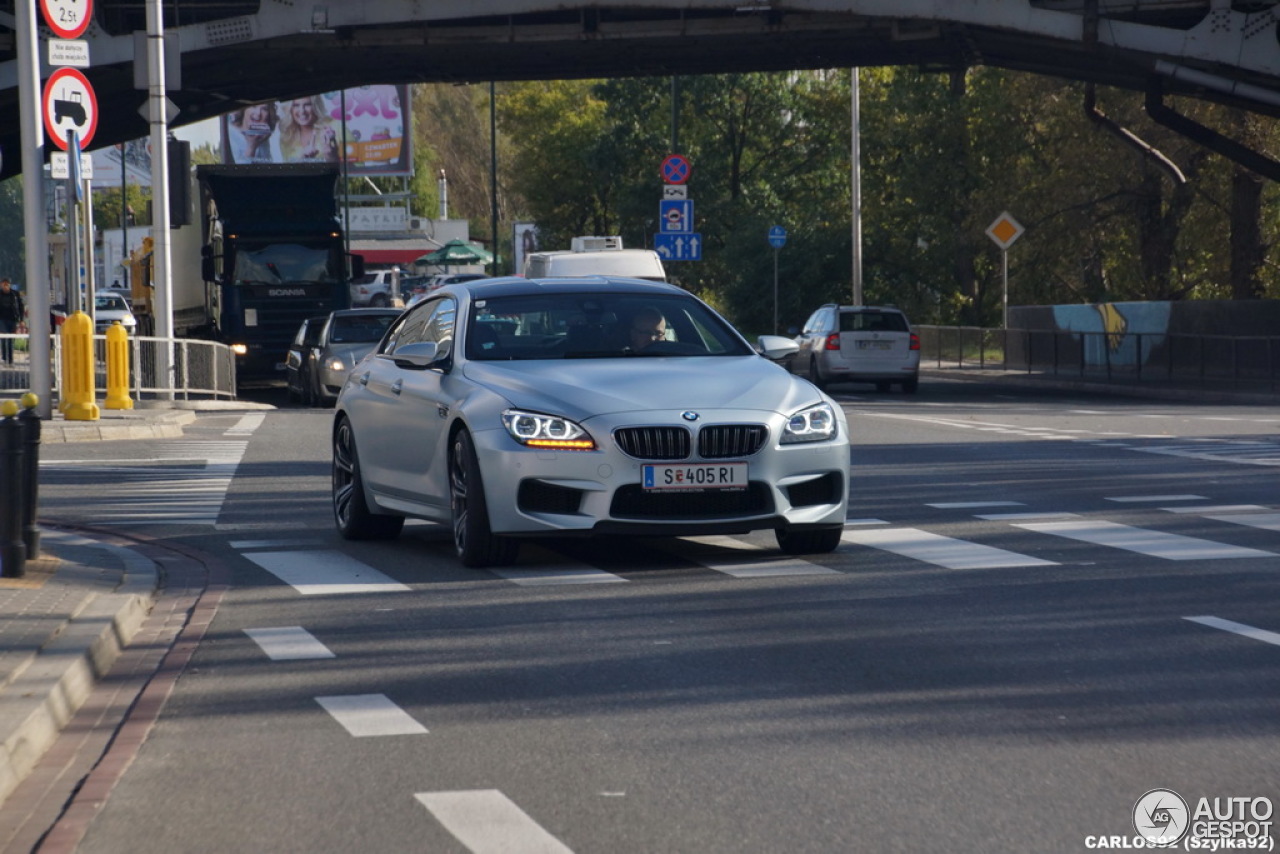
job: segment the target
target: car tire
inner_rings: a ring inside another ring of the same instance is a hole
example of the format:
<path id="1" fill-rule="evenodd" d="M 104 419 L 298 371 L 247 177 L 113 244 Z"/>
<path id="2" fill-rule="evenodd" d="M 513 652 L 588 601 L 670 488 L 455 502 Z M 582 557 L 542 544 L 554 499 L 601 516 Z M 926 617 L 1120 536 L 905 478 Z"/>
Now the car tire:
<path id="1" fill-rule="evenodd" d="M 829 553 L 835 550 L 841 542 L 843 527 L 817 529 L 795 530 L 775 529 L 775 536 L 779 547 L 782 552 L 789 555 L 822 554 Z"/>
<path id="2" fill-rule="evenodd" d="M 491 531 L 484 488 L 473 441 L 466 430 L 459 430 L 451 442 L 449 474 L 451 519 L 455 548 L 459 559 L 464 566 L 476 568 L 514 564 L 518 554 L 519 542 L 511 538 L 494 535 Z"/>
<path id="3" fill-rule="evenodd" d="M 349 420 L 343 417 L 335 428 L 333 444 L 332 485 L 334 519 L 340 535 L 347 540 L 371 540 L 394 539 L 401 533 L 405 520 L 402 516 L 378 514 L 371 512 L 366 502 L 353 430 Z"/>
<path id="4" fill-rule="evenodd" d="M 811 357 L 809 364 L 808 378 L 814 385 L 820 389 L 825 389 L 827 386 L 827 380 L 822 376 L 817 364 L 816 358 Z"/>
<path id="5" fill-rule="evenodd" d="M 903 382 L 902 385 L 903 392 L 907 394 L 915 394 L 918 390 L 918 377 L 914 377 Z"/>

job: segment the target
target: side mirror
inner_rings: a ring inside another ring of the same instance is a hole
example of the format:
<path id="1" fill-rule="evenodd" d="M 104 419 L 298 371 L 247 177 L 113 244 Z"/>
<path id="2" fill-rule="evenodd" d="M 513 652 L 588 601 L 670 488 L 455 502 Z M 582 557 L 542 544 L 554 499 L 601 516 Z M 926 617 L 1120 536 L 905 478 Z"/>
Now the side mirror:
<path id="1" fill-rule="evenodd" d="M 351 272 L 350 277 L 357 280 L 365 275 L 365 260 L 363 255 L 359 254 L 349 254 Z"/>
<path id="2" fill-rule="evenodd" d="M 758 338 L 756 350 L 764 357 L 774 361 L 778 361 L 794 355 L 799 349 L 799 345 L 791 339 L 772 335 L 763 335 Z"/>
<path id="3" fill-rule="evenodd" d="M 412 343 L 399 348 L 393 353 L 380 356 L 382 358 L 389 358 L 399 367 L 419 369 L 425 369 L 442 366 L 448 359 L 450 352 L 450 347 L 448 342 L 441 344 L 433 341 Z"/>

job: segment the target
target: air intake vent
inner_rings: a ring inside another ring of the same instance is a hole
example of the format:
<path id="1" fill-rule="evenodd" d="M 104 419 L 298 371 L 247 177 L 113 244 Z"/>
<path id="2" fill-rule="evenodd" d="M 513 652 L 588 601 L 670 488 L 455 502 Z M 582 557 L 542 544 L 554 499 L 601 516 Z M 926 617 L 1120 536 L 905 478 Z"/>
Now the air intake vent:
<path id="1" fill-rule="evenodd" d="M 689 432 L 683 427 L 633 427 L 614 430 L 614 439 L 620 449 L 627 455 L 637 459 L 648 460 L 676 460 L 685 459 L 689 456 L 691 444 Z"/>
<path id="2" fill-rule="evenodd" d="M 749 456 L 760 450 L 768 436 L 768 429 L 762 425 L 743 424 L 745 425 L 713 425 L 705 427 L 699 432 L 698 443 L 698 455 L 705 459 L 719 459 Z"/>

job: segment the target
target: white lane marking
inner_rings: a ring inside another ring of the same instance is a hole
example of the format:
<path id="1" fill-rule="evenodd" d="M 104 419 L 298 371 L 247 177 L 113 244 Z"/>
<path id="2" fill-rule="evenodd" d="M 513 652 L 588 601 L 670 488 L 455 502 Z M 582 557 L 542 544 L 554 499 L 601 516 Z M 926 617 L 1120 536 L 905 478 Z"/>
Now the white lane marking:
<path id="1" fill-rule="evenodd" d="M 1208 515 L 1206 518 L 1216 521 L 1247 526 L 1280 532 L 1280 513 L 1248 513 L 1242 514 Z"/>
<path id="2" fill-rule="evenodd" d="M 237 540 L 228 542 L 231 548 L 241 550 L 273 549 L 284 548 L 298 548 L 313 545 L 315 541 L 304 539 L 259 539 L 257 540 Z"/>
<path id="3" fill-rule="evenodd" d="M 268 657 L 274 661 L 336 658 L 335 654 L 322 643 L 300 626 L 272 627 L 243 629 L 245 633 L 254 640 Z"/>
<path id="4" fill-rule="evenodd" d="M 696 538 L 698 542 L 738 553 L 734 557 L 700 559 L 700 563 L 707 568 L 737 578 L 755 578 L 812 575 L 840 574 L 835 570 L 803 560 L 778 556 L 776 551 L 746 544 L 731 537 L 708 536 Z"/>
<path id="5" fill-rule="evenodd" d="M 327 711 L 354 737 L 374 737 L 396 735 L 424 734 L 429 731 L 382 694 L 344 695 L 315 697 L 316 701 Z"/>
<path id="6" fill-rule="evenodd" d="M 860 519 L 850 519 L 846 520 L 845 525 L 846 527 L 875 525 L 885 525 L 890 524 L 884 520 L 873 518 L 864 518 Z"/>
<path id="7" fill-rule="evenodd" d="M 1256 640 L 1275 645 L 1280 645 L 1280 634 L 1260 629 L 1243 624 L 1210 616 L 1198 616 L 1194 617 L 1184 617 L 1184 619 L 1210 627 L 1241 635 Z"/>
<path id="8" fill-rule="evenodd" d="M 925 506 L 937 509 L 974 509 L 990 507 L 1025 506 L 1025 502 L 1009 501 L 973 501 L 971 502 L 958 502 L 936 503 L 925 504 Z"/>
<path id="9" fill-rule="evenodd" d="M 409 587 L 338 551 L 328 550 L 294 551 L 249 553 L 244 556 L 293 587 L 301 594 L 312 595 L 352 593 L 374 593 L 410 591 Z"/>
<path id="10" fill-rule="evenodd" d="M 1136 503 L 1149 502 L 1154 503 L 1163 502 L 1209 500 L 1206 497 L 1192 494 L 1178 494 L 1176 495 L 1156 495 L 1134 496 L 1103 497 L 1107 501 L 1122 503 Z"/>
<path id="11" fill-rule="evenodd" d="M 1180 457 L 1238 464 L 1271 466 L 1280 465 L 1280 445 L 1266 442 L 1241 442 L 1228 445 L 1213 444 L 1209 445 L 1161 446 L 1134 449 L 1142 452 Z M 1202 440 L 1211 444 L 1214 440 Z"/>
<path id="12" fill-rule="evenodd" d="M 1198 506 L 1168 507 L 1158 508 L 1163 511 L 1178 514 L 1197 514 L 1206 515 L 1212 513 L 1234 513 L 1267 512 L 1272 508 L 1256 505 L 1223 505 L 1209 506 L 1202 505 Z"/>
<path id="13" fill-rule="evenodd" d="M 882 530 L 844 531 L 842 541 L 877 548 L 951 569 L 973 569 L 1028 566 L 1051 566 L 1057 563 L 996 548 L 938 535 L 912 528 L 895 528 Z"/>
<path id="14" fill-rule="evenodd" d="M 574 854 L 571 850 L 549 833 L 499 790 L 464 791 L 419 793 L 414 796 L 447 830 L 474 854 Z"/>
<path id="15" fill-rule="evenodd" d="M 975 518 L 991 521 L 1002 521 L 1059 518 L 1079 518 L 1079 514 L 1067 512 L 1031 512 L 984 514 L 975 514 Z"/>
<path id="16" fill-rule="evenodd" d="M 251 435 L 263 422 L 265 418 L 265 413 L 250 413 L 242 416 L 236 424 L 223 433 L 224 436 L 228 436 Z"/>
<path id="17" fill-rule="evenodd" d="M 521 586 L 541 586 L 628 582 L 626 578 L 595 568 L 564 565 L 533 567 L 518 569 L 503 569 L 499 568 L 490 570 L 496 575 Z"/>
<path id="18" fill-rule="evenodd" d="M 1186 536 L 1144 529 L 1103 521 L 1067 521 L 1065 522 L 1024 523 L 1014 525 L 1023 529 L 1105 546 L 1170 560 L 1199 560 L 1268 557 L 1276 557 L 1274 553 L 1248 548 L 1239 547 Z"/>

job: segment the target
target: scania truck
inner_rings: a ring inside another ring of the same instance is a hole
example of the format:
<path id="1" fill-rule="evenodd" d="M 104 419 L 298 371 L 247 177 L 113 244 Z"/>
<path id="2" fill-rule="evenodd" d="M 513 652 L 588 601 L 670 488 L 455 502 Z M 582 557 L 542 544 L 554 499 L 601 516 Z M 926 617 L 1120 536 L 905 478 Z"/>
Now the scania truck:
<path id="1" fill-rule="evenodd" d="M 172 291 L 175 335 L 216 340 L 228 344 L 236 355 L 237 382 L 283 379 L 282 368 L 290 343 L 304 319 L 350 306 L 350 282 L 363 275 L 363 256 L 346 254 L 336 198 L 338 167 L 330 164 L 248 164 L 244 165 L 200 165 L 195 171 L 198 222 L 171 231 Z M 143 270 L 144 282 L 134 278 L 135 311 L 141 314 L 144 327 L 153 325 L 150 279 Z"/>

